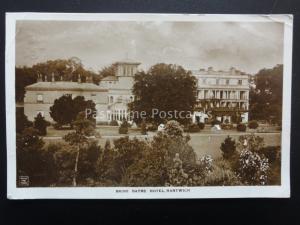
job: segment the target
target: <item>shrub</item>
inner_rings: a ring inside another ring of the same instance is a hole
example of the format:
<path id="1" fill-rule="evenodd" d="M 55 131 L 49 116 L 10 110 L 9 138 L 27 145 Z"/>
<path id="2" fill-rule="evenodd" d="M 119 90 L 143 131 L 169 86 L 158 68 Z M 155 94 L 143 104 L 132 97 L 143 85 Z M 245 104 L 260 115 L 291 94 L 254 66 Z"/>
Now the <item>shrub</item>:
<path id="1" fill-rule="evenodd" d="M 229 124 L 221 124 L 221 128 L 224 130 L 229 130 L 233 129 L 233 125 L 228 123 Z"/>
<path id="2" fill-rule="evenodd" d="M 254 129 L 258 128 L 259 125 L 257 121 L 255 120 L 251 120 L 253 121 L 249 121 L 248 126 L 250 129 Z"/>
<path id="3" fill-rule="evenodd" d="M 157 131 L 157 126 L 155 124 L 151 124 L 147 126 L 147 131 L 153 131 L 151 132 Z"/>
<path id="4" fill-rule="evenodd" d="M 44 136 L 45 135 L 47 134 L 47 126 L 49 126 L 49 122 L 47 122 L 44 118 L 41 113 L 37 113 L 39 114 L 35 117 L 34 124 L 34 128 L 38 130 L 40 135 Z"/>
<path id="5" fill-rule="evenodd" d="M 112 126 L 118 126 L 118 122 L 116 120 L 112 120 L 109 125 Z"/>
<path id="6" fill-rule="evenodd" d="M 229 124 L 229 120 L 227 119 L 225 119 L 224 123 L 227 124 Z"/>
<path id="7" fill-rule="evenodd" d="M 146 124 L 147 123 L 143 122 L 141 124 L 141 133 L 142 135 L 146 135 L 147 133 L 147 129 Z"/>
<path id="8" fill-rule="evenodd" d="M 210 172 L 209 176 L 204 177 L 201 182 L 201 185 L 208 186 L 232 186 L 241 185 L 241 183 L 239 179 L 232 169 L 231 170 L 230 164 L 228 161 L 222 160 L 216 160 L 213 165 L 212 171 Z"/>
<path id="9" fill-rule="evenodd" d="M 192 133 L 196 132 L 200 132 L 201 129 L 200 128 L 197 124 L 191 124 L 189 125 L 188 126 L 187 131 Z"/>
<path id="10" fill-rule="evenodd" d="M 215 119 L 211 122 L 211 124 L 212 126 L 221 124 L 221 122 L 219 120 Z"/>
<path id="11" fill-rule="evenodd" d="M 246 125 L 241 123 L 237 125 L 237 131 L 244 132 L 246 131 Z"/>
<path id="12" fill-rule="evenodd" d="M 34 126 L 32 122 L 28 120 L 27 116 L 25 116 L 23 111 L 22 110 L 18 110 L 18 107 L 16 110 L 16 132 L 18 133 L 22 133 L 22 131 L 26 128 Z"/>
<path id="13" fill-rule="evenodd" d="M 205 125 L 204 123 L 200 122 L 199 121 L 198 125 L 201 130 L 204 129 Z"/>
<path id="14" fill-rule="evenodd" d="M 128 124 L 126 120 L 125 119 L 119 128 L 119 134 L 127 134 L 128 132 Z"/>
<path id="15" fill-rule="evenodd" d="M 280 146 L 268 146 L 264 147 L 260 149 L 260 153 L 261 153 L 268 159 L 271 164 L 275 162 L 277 158 L 278 154 L 280 150 Z"/>
<path id="16" fill-rule="evenodd" d="M 238 164 L 237 173 L 242 182 L 247 185 L 263 185 L 267 184 L 268 181 L 269 163 L 267 158 L 258 154 L 247 149 L 243 149 L 245 150 L 242 150 L 239 156 Z"/>
<path id="17" fill-rule="evenodd" d="M 221 145 L 220 148 L 222 152 L 222 155 L 224 159 L 228 159 L 232 157 L 236 150 L 236 144 L 234 140 L 230 137 L 228 136 Z"/>

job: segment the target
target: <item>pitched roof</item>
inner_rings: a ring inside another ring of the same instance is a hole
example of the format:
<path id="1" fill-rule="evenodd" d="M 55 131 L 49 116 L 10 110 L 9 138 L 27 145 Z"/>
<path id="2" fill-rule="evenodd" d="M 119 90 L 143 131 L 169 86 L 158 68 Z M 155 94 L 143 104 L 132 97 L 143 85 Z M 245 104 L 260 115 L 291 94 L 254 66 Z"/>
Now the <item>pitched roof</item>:
<path id="1" fill-rule="evenodd" d="M 67 81 L 58 81 L 54 82 L 39 82 L 29 85 L 25 87 L 25 90 L 35 90 L 42 91 L 51 90 L 55 91 L 62 90 L 83 91 L 87 91 L 104 92 L 108 90 L 106 89 L 105 89 L 95 84 L 91 83 L 83 83 Z"/>

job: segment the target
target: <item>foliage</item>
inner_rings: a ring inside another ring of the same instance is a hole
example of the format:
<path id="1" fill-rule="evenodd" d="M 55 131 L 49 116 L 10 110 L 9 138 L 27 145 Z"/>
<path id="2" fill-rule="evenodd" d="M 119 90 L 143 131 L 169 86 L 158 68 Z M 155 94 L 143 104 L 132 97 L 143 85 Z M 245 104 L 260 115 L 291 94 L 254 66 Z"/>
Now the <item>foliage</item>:
<path id="1" fill-rule="evenodd" d="M 133 93 L 136 97 L 134 102 L 129 105 L 131 110 L 137 112 L 146 112 L 146 122 L 164 123 L 166 119 L 170 120 L 175 119 L 182 123 L 187 124 L 190 120 L 189 115 L 193 112 L 193 108 L 196 101 L 196 79 L 192 76 L 190 71 L 187 71 L 180 66 L 160 63 L 153 66 L 146 72 L 138 72 L 135 76 L 135 82 L 133 88 Z M 139 123 L 142 118 L 134 118 L 135 122 Z M 160 116 L 160 112 L 164 113 L 171 112 L 164 116 Z M 153 109 L 157 109 L 157 113 L 153 114 Z M 178 112 L 182 112 L 180 119 Z"/>
<path id="2" fill-rule="evenodd" d="M 225 159 L 230 159 L 236 151 L 236 146 L 235 139 L 234 141 L 231 137 L 227 136 L 227 137 L 221 145 L 220 148 L 222 152 L 222 157 Z"/>
<path id="3" fill-rule="evenodd" d="M 279 157 L 280 150 L 280 146 L 265 146 L 267 147 L 262 147 L 259 151 L 259 153 L 264 155 L 268 160 L 271 164 L 275 162 L 276 160 L 280 160 Z"/>
<path id="4" fill-rule="evenodd" d="M 77 81 L 79 73 L 83 82 L 86 82 L 86 77 L 92 77 L 95 84 L 98 84 L 100 80 L 100 75 L 93 72 L 84 68 L 79 58 L 73 57 L 68 59 L 63 59 L 51 60 L 33 65 L 32 67 L 15 67 L 16 79 L 16 101 L 22 102 L 24 97 L 25 90 L 24 90 L 26 86 L 37 82 L 37 78 L 38 74 L 42 75 L 44 80 L 51 81 L 51 74 L 53 73 L 57 82 L 61 80 L 66 81 Z"/>
<path id="5" fill-rule="evenodd" d="M 212 165 L 212 169 L 208 176 L 206 176 L 201 180 L 200 184 L 204 186 L 233 186 L 242 185 L 241 181 L 239 179 L 235 173 L 231 168 L 230 164 L 227 160 L 219 159 L 220 160 L 215 160 L 214 164 Z"/>
<path id="6" fill-rule="evenodd" d="M 77 116 L 75 121 L 72 123 L 75 129 L 75 132 L 68 133 L 68 134 L 64 136 L 64 140 L 70 144 L 73 148 L 76 153 L 74 169 L 73 176 L 73 186 L 77 186 L 78 166 L 79 164 L 80 166 L 80 154 L 85 147 L 89 144 L 88 136 L 95 134 L 95 123 L 88 119 L 86 117 L 84 112 L 80 112 Z"/>
<path id="7" fill-rule="evenodd" d="M 269 164 L 267 157 L 266 159 L 262 154 L 261 157 L 258 153 L 248 150 L 250 149 L 245 149 L 243 150 L 242 150 L 239 156 L 239 166 L 237 172 L 238 175 L 242 182 L 247 185 L 263 185 L 267 184 L 268 180 Z"/>
<path id="8" fill-rule="evenodd" d="M 18 110 L 18 108 L 15 109 L 17 109 L 16 112 L 16 132 L 18 133 L 22 133 L 22 131 L 26 128 L 32 127 L 33 125 L 33 123 L 32 122 L 28 120 L 27 115 L 26 117 L 23 110 Z"/>
<path id="9" fill-rule="evenodd" d="M 201 129 L 200 128 L 197 124 L 189 124 L 188 127 L 187 131 L 191 133 L 198 132 L 200 132 Z"/>
<path id="10" fill-rule="evenodd" d="M 120 126 L 119 129 L 119 134 L 127 134 L 128 132 L 128 128 L 129 126 L 127 121 L 125 119 Z"/>
<path id="11" fill-rule="evenodd" d="M 252 134 L 250 135 L 242 135 L 239 137 L 239 141 L 238 146 L 239 144 L 240 149 L 242 149 L 246 147 L 251 151 L 254 152 L 259 152 L 262 147 L 263 149 L 264 145 L 264 139 L 262 137 Z"/>
<path id="12" fill-rule="evenodd" d="M 100 77 L 103 78 L 107 77 L 108 76 L 115 76 L 116 74 L 116 65 L 117 67 L 116 63 L 114 63 L 109 66 L 102 68 L 99 72 Z"/>
<path id="13" fill-rule="evenodd" d="M 271 69 L 263 69 L 258 72 L 255 76 L 255 82 L 256 88 L 250 91 L 250 101 L 249 116 L 251 120 L 264 120 L 268 121 L 272 123 L 281 123 L 282 101 L 282 94 L 283 72 L 283 64 L 275 66 Z"/>
<path id="14" fill-rule="evenodd" d="M 57 124 L 58 127 L 62 125 L 72 125 L 72 124 L 75 120 L 79 112 L 84 112 L 87 110 L 91 110 L 93 113 L 95 110 L 95 104 L 92 100 L 87 100 L 85 101 L 83 96 L 78 96 L 73 99 L 72 100 L 72 96 L 68 95 L 64 95 L 59 98 L 55 100 L 53 106 L 50 107 L 50 115 Z M 87 118 L 95 123 L 95 119 L 92 116 L 92 114 L 86 114 Z"/>
<path id="15" fill-rule="evenodd" d="M 16 146 L 17 164 L 17 178 L 20 176 L 29 176 L 29 186 L 47 186 L 51 185 L 56 177 L 53 161 L 54 161 L 51 152 L 45 151 L 44 147 L 44 143 L 42 139 L 38 135 L 39 131 L 31 127 L 29 128 L 25 128 L 21 134 L 17 134 Z"/>
<path id="16" fill-rule="evenodd" d="M 146 123 L 143 121 L 141 124 L 141 133 L 142 135 L 146 135 L 147 134 L 147 130 Z"/>
<path id="17" fill-rule="evenodd" d="M 222 123 L 221 125 L 221 129 L 225 130 L 229 130 L 233 129 L 233 124 L 227 123 Z"/>
<path id="18" fill-rule="evenodd" d="M 205 128 L 205 123 L 200 122 L 198 123 L 197 123 L 201 131 L 202 130 Z"/>
<path id="19" fill-rule="evenodd" d="M 213 126 L 216 125 L 220 125 L 221 123 L 219 120 L 215 119 L 211 122 L 212 127 Z"/>
<path id="20" fill-rule="evenodd" d="M 237 131 L 244 132 L 246 131 L 246 125 L 242 123 L 241 123 L 237 125 Z"/>
<path id="21" fill-rule="evenodd" d="M 255 120 L 251 120 L 253 121 L 249 121 L 248 126 L 250 129 L 254 129 L 258 128 L 259 125 L 257 121 Z"/>
<path id="22" fill-rule="evenodd" d="M 45 136 L 47 133 L 47 126 L 51 125 L 47 122 L 44 118 L 41 113 L 37 113 L 39 114 L 35 117 L 34 124 L 34 128 L 38 130 L 39 131 L 39 135 Z"/>
<path id="23" fill-rule="evenodd" d="M 110 122 L 110 126 L 118 126 L 118 122 L 115 120 L 113 120 Z"/>
<path id="24" fill-rule="evenodd" d="M 179 123 L 177 121 L 173 120 L 172 120 L 168 122 L 167 123 L 165 127 L 164 132 L 165 133 L 169 136 L 172 137 L 183 137 L 183 130 Z"/>

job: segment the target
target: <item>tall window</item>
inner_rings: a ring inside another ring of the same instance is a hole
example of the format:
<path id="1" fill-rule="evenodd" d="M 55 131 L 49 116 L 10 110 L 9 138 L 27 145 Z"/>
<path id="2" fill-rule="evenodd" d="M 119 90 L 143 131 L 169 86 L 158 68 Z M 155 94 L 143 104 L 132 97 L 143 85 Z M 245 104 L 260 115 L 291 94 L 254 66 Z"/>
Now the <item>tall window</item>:
<path id="1" fill-rule="evenodd" d="M 110 96 L 110 103 L 113 103 L 113 96 Z"/>
<path id="2" fill-rule="evenodd" d="M 242 85 L 242 80 L 238 80 L 238 85 Z"/>
<path id="3" fill-rule="evenodd" d="M 228 78 L 226 81 L 226 85 L 229 85 L 230 82 Z"/>
<path id="4" fill-rule="evenodd" d="M 43 102 L 43 94 L 37 94 L 37 102 Z"/>

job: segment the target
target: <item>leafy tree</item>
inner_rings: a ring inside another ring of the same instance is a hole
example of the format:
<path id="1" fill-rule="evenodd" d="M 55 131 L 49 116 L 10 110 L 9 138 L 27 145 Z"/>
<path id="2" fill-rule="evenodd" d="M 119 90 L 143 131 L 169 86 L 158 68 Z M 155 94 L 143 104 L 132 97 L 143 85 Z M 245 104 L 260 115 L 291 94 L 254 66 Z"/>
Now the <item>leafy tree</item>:
<path id="1" fill-rule="evenodd" d="M 59 126 L 66 125 L 71 125 L 72 127 L 72 124 L 75 120 L 79 112 L 83 112 L 87 109 L 92 111 L 93 113 L 95 110 L 95 104 L 93 101 L 89 100 L 85 101 L 83 96 L 78 96 L 73 99 L 70 95 L 64 95 L 59 98 L 55 100 L 53 106 L 50 107 L 50 115 L 53 119 Z M 92 114 L 88 114 L 90 115 L 86 115 L 88 119 L 95 123 L 95 119 L 92 116 Z"/>
<path id="2" fill-rule="evenodd" d="M 276 66 L 271 69 L 263 69 L 258 72 L 255 76 L 255 83 L 256 87 L 250 90 L 250 101 L 249 116 L 251 120 L 265 120 L 270 122 L 281 123 L 282 103 L 282 97 L 283 69 L 283 65 L 281 64 Z"/>
<path id="3" fill-rule="evenodd" d="M 127 134 L 128 132 L 128 126 L 129 126 L 127 121 L 125 119 L 120 126 L 119 129 L 119 134 Z"/>
<path id="4" fill-rule="evenodd" d="M 251 120 L 253 121 L 249 121 L 248 126 L 250 129 L 254 129 L 258 128 L 259 125 L 257 121 L 255 120 Z"/>
<path id="5" fill-rule="evenodd" d="M 41 113 L 37 113 L 39 114 L 35 117 L 34 124 L 34 128 L 38 130 L 40 135 L 44 136 L 45 135 L 47 134 L 47 126 L 49 126 L 49 122 L 47 122 L 44 118 Z"/>
<path id="6" fill-rule="evenodd" d="M 102 68 L 99 72 L 100 77 L 103 78 L 107 77 L 108 76 L 115 76 L 116 72 L 116 65 L 117 67 L 116 63 L 114 63 L 109 66 Z"/>
<path id="7" fill-rule="evenodd" d="M 220 150 L 221 148 L 223 158 L 225 159 L 229 159 L 233 156 L 236 151 L 236 145 L 235 141 L 230 137 L 228 135 L 226 139 L 225 139 L 223 143 L 221 143 Z"/>
<path id="8" fill-rule="evenodd" d="M 146 121 L 148 122 L 163 123 L 165 119 L 172 120 L 177 120 L 182 123 L 186 124 L 190 121 L 189 117 L 193 110 L 196 99 L 196 79 L 192 76 L 190 71 L 187 71 L 180 66 L 160 63 L 153 66 L 146 72 L 142 71 L 135 75 L 135 83 L 133 87 L 133 94 L 136 96 L 135 101 L 129 104 L 130 110 L 138 112 L 146 111 Z M 160 112 L 165 113 L 170 112 L 167 116 L 159 115 Z M 135 117 L 135 122 L 141 122 L 141 118 Z M 153 109 L 159 110 L 153 116 Z M 178 112 L 181 112 L 180 116 Z"/>
<path id="9" fill-rule="evenodd" d="M 54 163 L 53 154 L 49 151 L 43 149 L 44 145 L 44 141 L 38 135 L 39 131 L 31 127 L 29 128 L 25 128 L 21 134 L 17 134 L 16 146 L 17 166 L 17 178 L 20 176 L 29 176 L 29 186 L 48 186 L 53 183 L 56 178 L 56 175 L 54 167 Z"/>
<path id="10" fill-rule="evenodd" d="M 42 74 L 43 80 L 51 81 L 51 77 L 53 72 L 56 82 L 61 80 L 66 81 L 78 81 L 78 75 L 80 74 L 82 82 L 86 82 L 86 77 L 92 77 L 95 84 L 99 84 L 101 76 L 91 70 L 85 69 L 81 62 L 81 60 L 76 57 L 72 57 L 68 59 L 63 59 L 49 60 L 45 62 L 38 63 L 30 67 L 15 67 L 16 77 L 16 101 L 23 101 L 25 91 L 24 90 L 25 86 L 32 84 L 37 82 L 37 78 L 38 74 Z"/>
<path id="11" fill-rule="evenodd" d="M 27 115 L 26 117 L 23 110 L 18 110 L 18 109 L 17 107 L 16 114 L 16 132 L 18 133 L 22 133 L 22 131 L 26 128 L 32 127 L 33 125 L 33 123 L 27 119 Z"/>
<path id="12" fill-rule="evenodd" d="M 73 176 L 72 182 L 73 186 L 77 186 L 77 181 L 78 169 L 79 159 L 80 153 L 85 146 L 86 148 L 89 143 L 88 136 L 93 135 L 95 132 L 95 128 L 94 123 L 85 117 L 85 113 L 84 112 L 80 112 L 77 116 L 75 121 L 73 123 L 74 129 L 75 127 L 75 132 L 68 133 L 68 134 L 64 136 L 64 140 L 74 147 L 74 152 L 77 152 L 76 153 Z"/>

